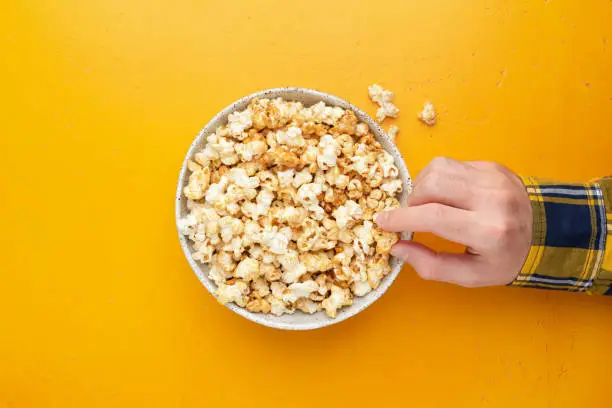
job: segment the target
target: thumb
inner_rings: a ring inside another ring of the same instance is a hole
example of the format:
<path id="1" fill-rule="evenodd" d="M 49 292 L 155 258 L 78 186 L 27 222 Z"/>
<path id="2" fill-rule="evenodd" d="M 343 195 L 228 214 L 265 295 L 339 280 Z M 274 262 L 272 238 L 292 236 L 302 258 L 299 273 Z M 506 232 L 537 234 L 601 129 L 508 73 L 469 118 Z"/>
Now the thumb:
<path id="1" fill-rule="evenodd" d="M 396 257 L 401 259 L 410 264 L 423 279 L 454 283 L 462 286 L 471 287 L 480 286 L 479 272 L 478 274 L 479 265 L 475 255 L 467 254 L 438 253 L 424 245 L 413 241 L 400 241 L 392 247 L 391 254 Z"/>

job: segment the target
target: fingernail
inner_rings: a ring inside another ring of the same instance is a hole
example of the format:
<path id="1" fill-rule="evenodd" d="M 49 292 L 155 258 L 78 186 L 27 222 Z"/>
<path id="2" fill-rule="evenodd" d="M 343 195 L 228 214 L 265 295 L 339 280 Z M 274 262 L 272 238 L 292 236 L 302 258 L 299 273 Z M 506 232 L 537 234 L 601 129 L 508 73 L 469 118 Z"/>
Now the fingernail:
<path id="1" fill-rule="evenodd" d="M 391 249 L 390 252 L 392 256 L 405 260 L 406 260 L 407 256 L 407 252 L 405 246 L 395 244 Z"/>
<path id="2" fill-rule="evenodd" d="M 387 216 L 386 212 L 379 212 L 374 215 L 374 220 L 376 224 L 380 226 L 385 220 Z"/>

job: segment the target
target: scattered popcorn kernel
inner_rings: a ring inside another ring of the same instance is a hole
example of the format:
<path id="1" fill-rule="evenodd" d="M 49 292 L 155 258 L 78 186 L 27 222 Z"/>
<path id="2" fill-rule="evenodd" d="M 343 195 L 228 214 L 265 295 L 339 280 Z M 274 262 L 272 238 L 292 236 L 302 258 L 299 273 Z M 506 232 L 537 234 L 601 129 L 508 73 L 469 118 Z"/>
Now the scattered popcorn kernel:
<path id="1" fill-rule="evenodd" d="M 381 123 L 388 117 L 395 118 L 398 116 L 399 112 L 399 108 L 398 108 L 394 105 L 392 103 L 388 103 L 386 102 L 381 105 L 377 111 L 376 116 L 377 122 Z"/>
<path id="2" fill-rule="evenodd" d="M 388 133 L 389 138 L 395 143 L 396 143 L 397 137 L 400 131 L 399 127 L 395 125 L 391 125 L 389 128 Z"/>
<path id="3" fill-rule="evenodd" d="M 422 111 L 419 113 L 418 118 L 423 122 L 429 126 L 432 126 L 436 124 L 437 115 L 433 104 L 429 102 L 426 102 Z"/>
<path id="4" fill-rule="evenodd" d="M 388 117 L 396 118 L 399 113 L 399 109 L 392 103 L 394 96 L 392 92 L 384 89 L 376 84 L 372 84 L 368 89 L 369 95 L 371 100 L 377 104 L 379 108 L 376 114 L 376 120 L 381 123 Z"/>
<path id="5" fill-rule="evenodd" d="M 368 87 L 368 91 L 370 99 L 374 102 L 380 105 L 384 103 L 388 103 L 393 101 L 394 96 L 393 92 L 386 90 L 377 84 L 373 84 Z"/>

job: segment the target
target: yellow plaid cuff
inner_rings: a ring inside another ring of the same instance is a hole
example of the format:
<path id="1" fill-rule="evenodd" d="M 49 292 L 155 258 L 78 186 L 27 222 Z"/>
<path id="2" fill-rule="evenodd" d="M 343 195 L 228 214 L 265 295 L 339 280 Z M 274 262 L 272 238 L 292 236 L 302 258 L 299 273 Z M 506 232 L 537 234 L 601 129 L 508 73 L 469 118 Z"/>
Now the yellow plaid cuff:
<path id="1" fill-rule="evenodd" d="M 612 294 L 612 239 L 608 239 L 612 229 L 612 178 L 605 178 L 592 183 L 576 184 L 561 183 L 541 180 L 530 177 L 521 177 L 532 204 L 533 216 L 533 228 L 532 245 L 523 267 L 518 276 L 510 285 L 529 287 L 608 294 Z"/>

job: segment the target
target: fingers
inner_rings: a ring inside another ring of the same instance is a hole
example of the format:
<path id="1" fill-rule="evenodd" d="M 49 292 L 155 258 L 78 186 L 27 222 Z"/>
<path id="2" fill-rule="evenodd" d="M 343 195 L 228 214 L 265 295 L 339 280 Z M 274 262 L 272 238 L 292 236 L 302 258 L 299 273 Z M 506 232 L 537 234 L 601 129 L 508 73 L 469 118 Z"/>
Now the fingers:
<path id="1" fill-rule="evenodd" d="M 410 206 L 419 205 L 429 203 L 438 203 L 462 209 L 469 210 L 474 209 L 474 197 L 467 179 L 460 175 L 450 173 L 448 174 L 437 172 L 430 174 L 427 178 L 423 179 L 420 183 L 415 185 L 411 194 L 408 198 L 407 203 Z"/>
<path id="2" fill-rule="evenodd" d="M 463 209 L 473 209 L 473 205 L 474 195 L 471 190 L 471 186 L 469 182 L 469 172 L 471 167 L 451 159 L 443 158 L 436 158 L 421 172 L 415 181 L 413 191 L 409 197 L 407 203 L 410 207 L 427 203 L 439 203 Z"/>
<path id="3" fill-rule="evenodd" d="M 375 221 L 379 227 L 385 230 L 395 232 L 402 232 L 406 231 L 415 232 L 430 232 L 447 239 L 456 242 L 469 246 L 477 247 L 477 239 L 480 235 L 478 230 L 479 225 L 474 219 L 474 213 L 464 210 L 435 203 L 430 203 L 421 205 L 382 212 L 376 215 Z"/>
<path id="4" fill-rule="evenodd" d="M 467 287 L 472 287 L 481 286 L 479 279 L 479 272 L 480 265 L 476 256 L 467 254 L 460 254 L 438 253 L 423 245 L 412 241 L 401 241 L 392 247 L 391 254 L 410 264 L 423 279 L 439 281 L 452 283 Z"/>

